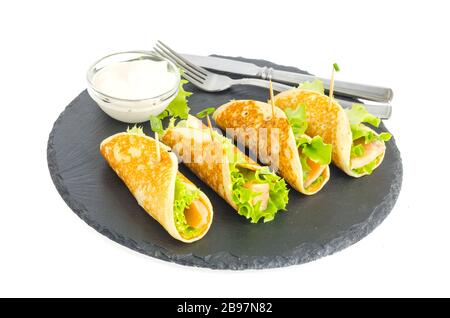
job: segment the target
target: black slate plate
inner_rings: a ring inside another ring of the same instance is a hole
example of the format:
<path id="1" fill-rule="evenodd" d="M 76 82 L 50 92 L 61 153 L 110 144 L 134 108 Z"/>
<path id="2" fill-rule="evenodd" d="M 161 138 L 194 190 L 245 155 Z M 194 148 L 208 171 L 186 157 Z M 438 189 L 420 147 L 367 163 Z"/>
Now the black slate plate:
<path id="1" fill-rule="evenodd" d="M 193 244 L 184 244 L 171 238 L 136 202 L 125 186 L 102 158 L 99 152 L 99 144 L 106 137 L 125 130 L 127 125 L 111 119 L 100 110 L 85 90 L 68 106 L 55 123 L 48 142 L 48 164 L 53 181 L 61 196 L 76 214 L 96 230 L 117 242 L 139 252 L 164 260 L 186 265 L 223 269 L 271 268 L 303 263 L 334 253 L 360 240 L 380 224 L 392 209 L 398 197 L 402 181 L 402 165 L 400 155 L 393 139 L 387 143 L 386 156 L 382 165 L 370 176 L 358 179 L 350 178 L 335 167 L 331 167 L 331 180 L 319 194 L 308 197 L 291 190 L 288 211 L 277 215 L 275 221 L 265 224 L 251 224 L 244 218 L 240 216 L 219 197 L 182 165 L 179 169 L 207 194 L 214 205 L 214 221 L 208 234 L 201 240 Z M 207 106 L 218 106 L 232 99 L 243 99 L 248 98 L 265 101 L 268 94 L 266 89 L 247 86 L 236 87 L 221 93 L 208 93 L 202 92 L 189 85 L 187 89 L 195 93 L 189 99 L 193 114 Z M 291 67 L 283 67 L 266 61 L 238 59 L 288 70 L 300 71 Z M 150 134 L 147 123 L 146 132 Z"/>

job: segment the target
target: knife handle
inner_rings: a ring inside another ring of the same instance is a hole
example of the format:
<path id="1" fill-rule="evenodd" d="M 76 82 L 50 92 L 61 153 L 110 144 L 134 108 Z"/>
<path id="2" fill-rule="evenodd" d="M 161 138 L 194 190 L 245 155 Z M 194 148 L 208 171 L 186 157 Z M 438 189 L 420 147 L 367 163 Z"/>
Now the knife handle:
<path id="1" fill-rule="evenodd" d="M 393 97 L 393 91 L 389 88 L 355 83 L 340 81 L 334 81 L 334 94 L 344 96 L 360 98 L 373 101 L 382 102 L 390 102 Z M 271 68 L 262 68 L 258 75 L 264 79 L 268 79 L 272 78 L 272 80 L 277 81 L 299 85 L 299 83 L 316 79 L 321 80 L 324 84 L 325 89 L 329 89 L 329 85 L 330 81 L 328 79 L 316 77 L 312 75 L 303 74 L 292 72 L 276 70 Z"/>

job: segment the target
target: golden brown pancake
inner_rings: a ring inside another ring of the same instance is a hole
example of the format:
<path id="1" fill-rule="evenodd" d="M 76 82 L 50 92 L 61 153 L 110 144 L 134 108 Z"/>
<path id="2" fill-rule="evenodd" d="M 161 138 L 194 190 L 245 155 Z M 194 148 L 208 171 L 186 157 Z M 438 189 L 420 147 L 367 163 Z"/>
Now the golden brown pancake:
<path id="1" fill-rule="evenodd" d="M 272 220 L 277 210 L 284 209 L 287 202 L 287 189 L 284 180 L 274 174 L 267 169 L 259 165 L 243 153 L 229 140 L 216 133 L 211 134 L 209 128 L 202 124 L 200 120 L 190 115 L 184 126 L 177 125 L 176 127 L 167 129 L 165 133 L 162 137 L 162 141 L 172 149 L 187 167 L 209 186 L 240 214 L 250 218 L 253 223 L 258 222 L 259 217 L 255 220 L 247 214 L 241 212 L 240 208 L 233 199 L 232 167 L 239 167 L 246 171 L 258 172 L 262 169 L 272 176 L 278 179 L 276 182 L 284 185 L 284 203 L 280 202 L 276 203 L 276 210 L 273 209 L 274 203 L 272 205 L 269 219 L 264 218 L 264 222 Z M 251 205 L 255 206 L 257 200 L 265 200 L 265 202 L 260 201 L 263 213 L 270 197 L 267 193 L 261 193 Z M 254 184 L 250 183 L 243 186 L 251 189 L 264 189 L 268 191 L 269 187 L 261 186 L 265 183 Z M 254 190 L 253 193 L 259 193 L 259 190 Z M 258 211 L 258 207 L 254 210 Z"/>
<path id="2" fill-rule="evenodd" d="M 321 171 L 322 181 L 319 183 L 307 188 L 304 183 L 303 172 L 298 149 L 292 129 L 288 119 L 283 111 L 276 106 L 274 110 L 274 116 L 272 116 L 272 106 L 266 103 L 250 100 L 234 100 L 221 106 L 214 112 L 213 117 L 217 124 L 223 129 L 232 128 L 236 129 L 236 138 L 244 143 L 253 153 L 257 154 L 260 161 L 264 164 L 272 165 L 277 171 L 293 188 L 302 193 L 310 195 L 316 193 L 326 184 L 329 179 L 329 166 Z"/>
<path id="3" fill-rule="evenodd" d="M 124 182 L 141 207 L 164 227 L 171 236 L 180 241 L 189 243 L 200 239 L 208 232 L 213 216 L 213 210 L 210 201 L 203 192 L 199 191 L 199 198 L 209 211 L 207 222 L 195 237 L 186 238 L 177 229 L 174 217 L 174 206 L 175 184 L 177 177 L 189 189 L 194 191 L 198 189 L 184 176 L 178 172 L 178 162 L 176 156 L 164 145 L 160 143 L 160 157 L 158 161 L 156 142 L 153 138 L 142 134 L 126 132 L 116 134 L 104 140 L 100 146 L 100 152 L 110 166 Z"/>
<path id="4" fill-rule="evenodd" d="M 355 177 L 360 177 L 369 173 L 357 173 L 351 169 L 351 148 L 353 143 L 351 130 L 348 118 L 344 109 L 334 100 L 330 103 L 329 97 L 323 94 L 310 90 L 295 88 L 277 94 L 274 98 L 275 105 L 284 110 L 288 108 L 296 108 L 300 103 L 306 106 L 308 126 L 306 133 L 311 136 L 320 135 L 326 143 L 332 144 L 333 148 L 332 157 L 333 163 L 350 176 Z M 380 165 L 384 157 L 384 150 L 377 160 L 374 169 Z M 371 130 L 368 126 L 367 129 Z"/>

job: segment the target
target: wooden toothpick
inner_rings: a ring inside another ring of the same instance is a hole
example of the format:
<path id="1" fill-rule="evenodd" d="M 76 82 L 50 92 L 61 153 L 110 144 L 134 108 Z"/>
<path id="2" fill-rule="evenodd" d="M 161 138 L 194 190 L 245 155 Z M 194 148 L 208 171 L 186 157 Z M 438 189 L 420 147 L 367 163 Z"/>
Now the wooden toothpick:
<path id="1" fill-rule="evenodd" d="M 159 137 L 157 132 L 154 133 L 154 134 L 156 142 L 156 147 L 157 159 L 158 163 L 161 159 L 160 154 L 160 146 Z"/>
<path id="2" fill-rule="evenodd" d="M 333 67 L 331 78 L 330 80 L 329 95 L 330 100 L 329 103 L 331 105 L 333 98 L 334 82 L 334 75 L 335 71 Z"/>
<path id="3" fill-rule="evenodd" d="M 329 93 L 329 104 L 330 108 L 333 100 L 334 84 L 334 78 L 336 70 L 338 73 L 339 71 L 339 67 L 336 62 L 333 65 L 331 79 L 330 78 Z"/>
<path id="4" fill-rule="evenodd" d="M 269 81 L 269 85 L 270 97 L 272 109 L 272 118 L 275 118 L 275 107 L 274 100 L 273 85 L 271 79 Z"/>

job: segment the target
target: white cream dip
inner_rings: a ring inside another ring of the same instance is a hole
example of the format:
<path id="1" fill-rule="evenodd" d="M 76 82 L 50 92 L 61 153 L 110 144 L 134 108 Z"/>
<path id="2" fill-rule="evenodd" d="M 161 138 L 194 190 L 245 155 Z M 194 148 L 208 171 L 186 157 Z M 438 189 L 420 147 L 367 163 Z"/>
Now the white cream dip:
<path id="1" fill-rule="evenodd" d="M 118 62 L 107 65 L 96 73 L 92 81 L 93 87 L 104 94 L 118 99 L 137 100 L 147 99 L 156 97 L 168 92 L 177 84 L 178 79 L 176 74 L 168 71 L 168 63 L 165 61 L 154 61 L 146 59 Z"/>

